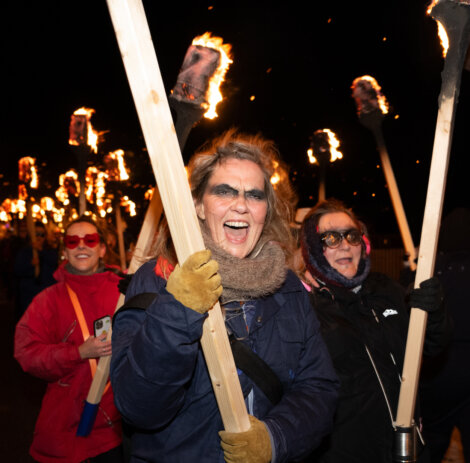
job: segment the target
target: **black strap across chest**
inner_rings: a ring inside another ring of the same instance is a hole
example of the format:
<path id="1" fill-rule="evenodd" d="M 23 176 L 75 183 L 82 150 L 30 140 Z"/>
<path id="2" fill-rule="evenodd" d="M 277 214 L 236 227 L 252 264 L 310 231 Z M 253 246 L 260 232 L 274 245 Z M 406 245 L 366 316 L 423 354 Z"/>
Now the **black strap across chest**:
<path id="1" fill-rule="evenodd" d="M 283 391 L 282 385 L 278 377 L 268 365 L 246 345 L 238 340 L 231 333 L 229 340 L 236 367 L 244 372 L 262 391 L 266 395 L 273 405 L 277 404 L 281 399 Z M 146 310 L 149 305 L 156 299 L 157 294 L 148 292 L 135 295 L 131 298 L 114 313 L 113 322 L 117 314 L 127 310 Z"/>

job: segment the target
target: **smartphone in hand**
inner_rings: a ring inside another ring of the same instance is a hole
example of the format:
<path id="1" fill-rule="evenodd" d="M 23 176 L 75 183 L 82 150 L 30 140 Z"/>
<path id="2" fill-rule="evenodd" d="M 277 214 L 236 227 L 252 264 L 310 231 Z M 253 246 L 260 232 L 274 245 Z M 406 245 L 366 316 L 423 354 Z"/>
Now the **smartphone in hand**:
<path id="1" fill-rule="evenodd" d="M 94 336 L 97 337 L 105 333 L 107 334 L 109 331 L 111 327 L 111 317 L 108 315 L 105 316 L 100 318 L 94 321 Z"/>

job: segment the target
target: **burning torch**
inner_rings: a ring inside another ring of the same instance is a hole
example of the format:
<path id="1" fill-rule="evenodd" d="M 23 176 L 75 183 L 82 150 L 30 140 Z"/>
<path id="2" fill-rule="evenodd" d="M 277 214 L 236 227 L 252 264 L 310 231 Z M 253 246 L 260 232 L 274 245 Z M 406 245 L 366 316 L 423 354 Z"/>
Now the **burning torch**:
<path id="1" fill-rule="evenodd" d="M 427 193 L 419 252 L 419 258 L 416 272 L 415 287 L 419 287 L 420 283 L 433 276 L 440 222 L 445 190 L 445 185 L 453 132 L 455 112 L 460 86 L 461 77 L 466 55 L 470 41 L 470 1 L 438 0 L 432 3 L 428 11 L 446 33 L 448 45 L 442 77 L 441 89 L 438 101 L 439 105 Z M 412 307 L 410 318 L 399 400 L 395 424 L 397 428 L 394 457 L 397 462 L 414 461 L 412 453 L 413 422 L 416 398 L 427 317 L 427 312 Z"/>
<path id="2" fill-rule="evenodd" d="M 120 258 L 121 269 L 124 271 L 126 268 L 126 260 L 123 233 L 123 222 L 121 214 L 121 204 L 122 200 L 118 185 L 120 182 L 130 179 L 124 162 L 124 152 L 121 148 L 112 152 L 109 152 L 104 158 L 105 169 L 107 176 L 107 183 L 110 184 L 113 194 L 114 202 L 113 207 L 115 211 L 115 215 L 116 229 L 118 237 L 118 243 Z"/>
<path id="3" fill-rule="evenodd" d="M 79 193 L 79 214 L 82 215 L 86 210 L 86 198 L 85 194 L 86 184 L 86 167 L 88 157 L 91 151 L 96 153 L 98 148 L 98 142 L 99 134 L 93 128 L 90 121 L 91 117 L 95 111 L 91 109 L 83 107 L 78 109 L 72 114 L 69 127 L 69 144 L 74 147 L 74 152 L 77 158 L 78 163 Z"/>
<path id="4" fill-rule="evenodd" d="M 376 140 L 386 181 L 404 245 L 405 251 L 408 257 L 410 268 L 413 272 L 416 268 L 416 253 L 415 248 L 395 178 L 384 139 L 382 129 L 382 123 L 383 119 L 388 112 L 388 104 L 385 97 L 381 92 L 381 88 L 373 77 L 366 75 L 355 79 L 351 87 L 353 97 L 356 102 L 358 116 L 361 124 L 372 131 Z"/>
<path id="5" fill-rule="evenodd" d="M 175 129 L 181 152 L 183 152 L 189 134 L 193 127 L 204 117 L 211 119 L 217 118 L 216 105 L 223 100 L 220 88 L 231 63 L 231 44 L 223 44 L 223 38 L 213 36 L 207 32 L 194 38 L 186 53 L 175 85 L 168 98 L 169 103 L 176 113 Z M 143 239 L 138 239 L 136 246 L 137 253 L 145 256 L 151 243 L 146 237 L 154 236 L 163 211 L 163 207 L 158 189 L 154 188 L 141 230 L 140 235 Z"/>
<path id="6" fill-rule="evenodd" d="M 34 189 L 38 188 L 38 176 L 34 158 L 28 156 L 18 160 L 19 180 L 19 199 L 25 201 L 26 211 L 26 219 L 28 232 L 30 239 L 32 248 L 34 267 L 34 274 L 36 278 L 38 277 L 40 272 L 39 257 L 37 249 L 35 247 L 35 228 L 32 209 L 32 203 L 30 193 L 30 188 Z"/>
<path id="7" fill-rule="evenodd" d="M 336 149 L 341 145 L 335 134 L 329 129 L 321 129 L 316 131 L 315 131 L 311 138 L 310 148 L 307 151 L 310 164 L 318 164 L 320 169 L 318 199 L 318 201 L 323 201 L 326 197 L 326 168 L 328 164 L 342 158 L 343 156 L 341 152 Z"/>
<path id="8" fill-rule="evenodd" d="M 59 175 L 59 187 L 55 193 L 56 198 L 65 206 L 67 207 L 68 216 L 73 217 L 77 215 L 76 211 L 71 204 L 71 200 L 78 196 L 80 187 L 78 179 L 78 175 L 75 170 L 71 169 L 65 173 Z"/>
<path id="9" fill-rule="evenodd" d="M 210 119 L 217 117 L 216 106 L 223 99 L 219 89 L 231 62 L 230 54 L 231 46 L 223 43 L 222 37 L 212 37 L 208 31 L 201 36 L 195 38 L 187 51 L 175 85 L 169 96 L 169 102 L 177 113 L 176 124 L 176 130 L 181 150 L 182 150 L 191 129 L 203 116 Z"/>

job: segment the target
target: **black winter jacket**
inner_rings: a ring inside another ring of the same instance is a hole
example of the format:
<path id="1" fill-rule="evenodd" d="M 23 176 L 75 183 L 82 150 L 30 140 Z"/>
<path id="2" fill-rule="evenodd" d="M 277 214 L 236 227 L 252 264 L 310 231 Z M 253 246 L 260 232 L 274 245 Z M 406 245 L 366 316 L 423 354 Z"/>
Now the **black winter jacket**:
<path id="1" fill-rule="evenodd" d="M 311 293 L 312 302 L 321 324 L 321 330 L 328 348 L 341 383 L 340 393 L 333 432 L 324 442 L 312 461 L 343 463 L 362 462 L 387 463 L 392 461 L 393 432 L 391 413 L 396 416 L 400 386 L 400 375 L 402 370 L 408 326 L 409 312 L 406 306 L 404 288 L 383 274 L 370 273 L 358 293 L 338 287 L 323 287 Z M 447 329 L 445 318 L 440 313 L 437 320 L 429 315 L 424 350 L 425 355 L 433 355 L 441 350 L 445 344 Z M 390 412 L 368 353 L 368 348 L 387 395 L 390 406 Z"/>

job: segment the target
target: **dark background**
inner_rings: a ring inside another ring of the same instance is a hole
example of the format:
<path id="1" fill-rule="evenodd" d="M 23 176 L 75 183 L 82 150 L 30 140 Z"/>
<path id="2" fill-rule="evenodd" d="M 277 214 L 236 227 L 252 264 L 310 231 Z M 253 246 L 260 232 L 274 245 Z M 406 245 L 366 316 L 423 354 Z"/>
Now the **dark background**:
<path id="1" fill-rule="evenodd" d="M 328 166 L 326 183 L 327 195 L 342 199 L 364 219 L 378 245 L 385 234 L 401 245 L 398 228 L 372 133 L 359 123 L 350 87 L 354 78 L 367 74 L 376 78 L 392 108 L 381 126 L 415 244 L 419 243 L 434 136 L 442 71 L 444 64 L 435 21 L 425 13 L 428 3 L 423 1 L 247 2 L 210 1 L 168 2 L 143 0 L 165 86 L 168 93 L 174 85 L 186 51 L 193 38 L 208 31 L 232 45 L 233 61 L 223 87 L 224 101 L 216 108 L 219 116 L 216 120 L 203 120 L 192 130 L 183 153 L 185 160 L 205 140 L 233 126 L 249 132 L 259 132 L 276 142 L 284 159 L 291 166 L 291 177 L 298 193 L 300 208 L 315 205 L 318 192 L 318 169 L 308 163 L 309 137 L 318 129 L 329 128 L 338 136 L 344 158 Z M 71 113 L 80 107 L 85 106 L 96 110 L 91 121 L 96 130 L 106 132 L 98 154 L 91 160 L 97 163 L 106 152 L 120 148 L 126 150 L 126 161 L 131 170 L 130 197 L 138 203 L 138 217 L 130 222 L 138 231 L 146 206 L 143 193 L 154 181 L 139 124 L 106 3 L 100 0 L 86 0 L 79 2 L 6 2 L 1 41 L 4 107 L 1 126 L 0 200 L 17 196 L 18 158 L 28 155 L 37 158 L 42 195 L 53 196 L 58 186 L 58 175 L 77 165 L 68 143 L 68 130 Z M 444 215 L 453 207 L 468 204 L 466 165 L 470 93 L 470 71 L 463 71 L 444 206 Z"/>

